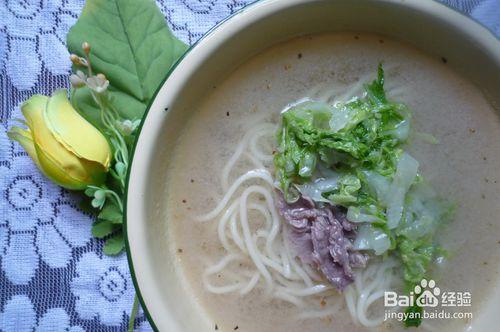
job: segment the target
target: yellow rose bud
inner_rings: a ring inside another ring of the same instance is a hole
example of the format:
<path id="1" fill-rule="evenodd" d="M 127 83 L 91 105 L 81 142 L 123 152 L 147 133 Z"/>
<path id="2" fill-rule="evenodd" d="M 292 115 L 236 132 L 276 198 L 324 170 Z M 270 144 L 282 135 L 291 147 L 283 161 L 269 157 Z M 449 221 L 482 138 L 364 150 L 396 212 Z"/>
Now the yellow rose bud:
<path id="1" fill-rule="evenodd" d="M 51 98 L 41 95 L 35 95 L 21 105 L 21 109 L 29 129 L 13 126 L 9 132 L 9 137 L 20 143 L 40 169 L 49 179 L 61 186 L 70 189 L 80 190 L 90 185 L 100 185 L 104 181 L 111 162 L 111 149 L 105 137 L 94 127 L 75 111 L 66 96 L 66 90 L 58 90 Z"/>

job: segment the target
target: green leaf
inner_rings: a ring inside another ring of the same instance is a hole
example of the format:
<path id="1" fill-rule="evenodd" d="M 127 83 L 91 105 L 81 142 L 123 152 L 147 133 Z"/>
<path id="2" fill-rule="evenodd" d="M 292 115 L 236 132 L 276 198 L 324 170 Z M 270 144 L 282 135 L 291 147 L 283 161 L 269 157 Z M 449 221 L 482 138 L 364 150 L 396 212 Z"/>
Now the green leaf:
<path id="1" fill-rule="evenodd" d="M 431 236 L 421 238 L 416 240 L 412 240 L 403 236 L 398 236 L 398 249 L 403 265 L 403 276 L 408 285 L 414 285 L 421 281 L 426 275 L 436 249 L 436 247 L 431 240 Z"/>
<path id="2" fill-rule="evenodd" d="M 92 226 L 92 235 L 97 238 L 103 238 L 111 234 L 118 229 L 120 228 L 116 226 L 116 225 L 110 222 L 106 221 L 96 221 Z"/>
<path id="3" fill-rule="evenodd" d="M 123 219 L 123 215 L 122 212 L 119 207 L 110 201 L 110 203 L 106 204 L 101 211 L 97 217 L 101 220 L 105 220 L 115 224 L 121 224 Z"/>
<path id="4" fill-rule="evenodd" d="M 387 101 L 384 89 L 384 71 L 382 65 L 383 64 L 379 64 L 378 69 L 378 75 L 376 80 L 369 84 L 365 86 L 367 93 L 368 98 L 372 103 L 377 104 L 383 104 L 387 103 Z"/>
<path id="5" fill-rule="evenodd" d="M 340 178 L 339 183 L 339 189 L 334 192 L 329 198 L 332 202 L 338 205 L 349 205 L 349 203 L 357 202 L 357 193 L 361 187 L 361 183 L 358 177 L 354 175 L 345 175 Z"/>
<path id="6" fill-rule="evenodd" d="M 107 240 L 106 241 L 104 246 L 103 251 L 106 255 L 116 255 L 120 253 L 124 248 L 124 242 L 123 233 L 119 232 Z"/>
<path id="7" fill-rule="evenodd" d="M 83 56 L 82 43 L 86 40 L 91 46 L 91 53 L 90 58 L 94 72 L 104 73 L 110 82 L 109 92 L 111 96 L 113 105 L 123 118 L 133 120 L 141 118 L 147 106 L 169 69 L 186 50 L 187 46 L 172 35 L 166 23 L 164 17 L 153 0 L 87 0 L 79 20 L 70 30 L 67 37 L 67 44 L 70 52 Z M 100 124 L 99 111 L 91 97 L 87 88 L 82 88 L 72 91 L 72 101 L 81 114 L 96 126 L 102 128 Z"/>

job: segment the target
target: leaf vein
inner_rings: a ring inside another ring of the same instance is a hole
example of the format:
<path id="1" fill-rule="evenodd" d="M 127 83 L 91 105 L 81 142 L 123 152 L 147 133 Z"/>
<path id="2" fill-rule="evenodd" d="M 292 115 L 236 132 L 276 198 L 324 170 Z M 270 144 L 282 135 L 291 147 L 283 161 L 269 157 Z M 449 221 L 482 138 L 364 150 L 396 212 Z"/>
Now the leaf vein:
<path id="1" fill-rule="evenodd" d="M 145 98 L 144 97 L 144 88 L 142 80 L 138 72 L 137 63 L 138 59 L 135 51 L 133 47 L 131 38 L 130 37 L 125 24 L 123 20 L 123 15 L 121 11 L 117 1 L 115 1 L 115 4 L 119 15 L 118 15 L 123 28 L 124 33 L 128 43 L 130 50 L 132 54 L 134 67 L 137 78 L 138 76 L 139 87 L 140 85 L 140 90 L 142 94 L 141 99 Z"/>

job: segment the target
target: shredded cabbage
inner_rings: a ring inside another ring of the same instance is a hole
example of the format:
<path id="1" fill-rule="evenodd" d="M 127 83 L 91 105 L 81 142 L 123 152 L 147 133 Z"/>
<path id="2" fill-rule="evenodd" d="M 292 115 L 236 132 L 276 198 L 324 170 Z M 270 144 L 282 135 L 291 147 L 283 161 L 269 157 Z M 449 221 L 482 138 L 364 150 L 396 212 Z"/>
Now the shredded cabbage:
<path id="1" fill-rule="evenodd" d="M 380 255 L 386 252 L 391 246 L 391 241 L 389 237 L 385 232 L 380 229 L 368 224 L 364 224 L 358 227 L 358 233 L 354 242 L 353 248 L 359 250 L 373 250 L 376 255 Z"/>
<path id="2" fill-rule="evenodd" d="M 394 254 L 402 260 L 404 280 L 410 285 L 425 277 L 436 251 L 441 250 L 435 244 L 435 235 L 440 225 L 452 215 L 453 206 L 439 198 L 418 172 L 420 164 L 402 148 L 410 133 L 411 121 L 410 112 L 405 105 L 389 101 L 385 95 L 383 68 L 379 66 L 377 79 L 365 86 L 365 94 L 348 102 L 330 105 L 322 102 L 305 101 L 297 104 L 282 113 L 282 125 L 278 135 L 279 148 L 274 160 L 278 185 L 288 202 L 292 202 L 301 194 L 317 202 L 341 206 L 347 209 L 347 219 L 358 225 L 356 238 L 353 244 L 354 249 L 372 251 L 375 255 Z"/>
<path id="3" fill-rule="evenodd" d="M 383 215 L 381 214 L 379 209 L 374 205 L 368 205 L 364 206 L 351 206 L 348 208 L 347 217 L 348 220 L 355 223 L 359 223 L 366 222 L 371 223 L 375 222 L 380 223 L 384 223 Z"/>
<path id="4" fill-rule="evenodd" d="M 276 178 L 288 202 L 292 201 L 296 198 L 293 191 L 288 190 L 293 183 L 300 184 L 310 181 L 315 167 L 320 160 L 328 165 L 339 164 L 340 168 L 356 169 L 360 167 L 375 171 L 384 176 L 389 176 L 393 174 L 396 168 L 396 163 L 403 150 L 399 146 L 403 141 L 404 135 L 392 135 L 393 131 L 405 126 L 410 120 L 408 111 L 404 105 L 387 101 L 383 88 L 384 74 L 381 66 L 377 80 L 366 86 L 366 97 L 358 98 L 344 104 L 335 106 L 324 103 L 307 101 L 295 105 L 282 113 L 282 127 L 278 134 L 278 152 L 275 157 Z M 335 119 L 344 119 L 336 125 Z"/>
<path id="5" fill-rule="evenodd" d="M 337 176 L 327 178 L 327 179 L 323 178 L 319 178 L 311 182 L 300 185 L 296 185 L 297 189 L 299 190 L 302 195 L 313 200 L 317 202 L 331 202 L 322 195 L 329 192 L 331 192 L 338 188 L 339 179 L 340 175 L 335 175 Z"/>
<path id="6" fill-rule="evenodd" d="M 387 203 L 387 225 L 389 229 L 393 229 L 397 227 L 401 219 L 403 213 L 406 193 L 414 182 L 416 178 L 419 164 L 415 159 L 405 152 L 401 156 L 398 162 L 396 171 L 393 177 L 393 179 L 388 192 Z"/>
<path id="7" fill-rule="evenodd" d="M 387 204 L 390 185 L 391 183 L 390 179 L 375 172 L 367 170 L 363 170 L 361 173 L 363 176 L 364 182 L 367 186 L 373 196 L 377 198 L 379 202 L 385 206 Z"/>

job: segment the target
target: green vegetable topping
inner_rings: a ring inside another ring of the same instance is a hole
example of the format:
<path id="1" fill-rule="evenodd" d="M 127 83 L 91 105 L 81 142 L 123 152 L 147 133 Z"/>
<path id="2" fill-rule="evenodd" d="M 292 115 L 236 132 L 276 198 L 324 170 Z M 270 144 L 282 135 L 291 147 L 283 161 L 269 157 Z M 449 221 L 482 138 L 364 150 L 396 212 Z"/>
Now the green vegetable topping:
<path id="1" fill-rule="evenodd" d="M 282 126 L 278 133 L 279 148 L 274 160 L 277 180 L 287 202 L 294 202 L 302 195 L 314 200 L 318 205 L 329 203 L 346 207 L 348 220 L 359 225 L 353 247 L 358 250 L 369 250 L 376 255 L 393 254 L 402 261 L 404 279 L 408 289 L 428 277 L 431 264 L 440 249 L 435 242 L 435 234 L 438 227 L 452 215 L 453 207 L 440 199 L 419 173 L 419 163 L 403 149 L 410 132 L 410 113 L 406 105 L 388 100 L 384 88 L 384 69 L 379 65 L 377 78 L 365 86 L 365 93 L 344 103 L 340 102 L 332 104 L 308 100 L 294 105 L 282 113 Z M 405 324 L 409 326 L 419 326 L 419 319 L 408 319 Z M 412 313 L 421 312 L 421 307 L 407 308 Z"/>
<path id="2" fill-rule="evenodd" d="M 405 314 L 406 314 L 408 318 L 404 321 L 404 325 L 407 327 L 412 327 L 410 326 L 417 327 L 422 323 L 422 318 L 423 308 L 415 304 L 415 305 L 409 307 L 405 310 Z"/>
<path id="3" fill-rule="evenodd" d="M 298 104 L 284 112 L 282 129 L 279 133 L 279 150 L 275 158 L 276 175 L 282 189 L 288 201 L 293 201 L 296 196 L 297 192 L 290 188 L 292 183 L 302 183 L 310 181 L 318 161 L 324 162 L 329 168 L 334 165 L 338 168 L 358 169 L 372 169 L 385 176 L 393 174 L 399 157 L 403 153 L 399 145 L 406 140 L 409 130 L 409 113 L 403 104 L 388 102 L 383 89 L 384 73 L 380 65 L 378 79 L 365 86 L 366 97 L 355 99 L 344 104 L 329 105 L 324 103 L 308 101 Z"/>

